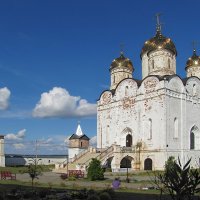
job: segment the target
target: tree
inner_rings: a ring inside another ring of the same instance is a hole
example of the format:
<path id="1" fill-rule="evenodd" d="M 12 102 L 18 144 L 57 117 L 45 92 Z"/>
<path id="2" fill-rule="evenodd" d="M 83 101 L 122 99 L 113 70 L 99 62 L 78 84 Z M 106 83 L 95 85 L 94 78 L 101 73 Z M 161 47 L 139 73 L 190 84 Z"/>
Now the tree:
<path id="1" fill-rule="evenodd" d="M 165 165 L 165 172 L 171 169 L 172 167 L 173 169 L 175 158 L 174 156 L 170 156 L 166 162 Z"/>
<path id="2" fill-rule="evenodd" d="M 177 162 L 174 160 L 170 160 L 170 165 L 165 165 L 165 170 L 163 174 L 160 173 L 156 175 L 155 180 L 157 187 L 161 190 L 161 196 L 163 192 L 170 195 L 173 200 L 192 200 L 195 194 L 199 192 L 200 192 L 200 188 L 197 188 L 200 183 L 200 173 L 198 169 L 190 169 L 190 165 L 191 159 L 189 159 L 187 163 L 182 167 L 181 163 L 179 157 Z"/>
<path id="3" fill-rule="evenodd" d="M 92 158 L 92 160 L 89 164 L 89 166 L 87 170 L 87 178 L 93 181 L 96 180 L 103 180 L 104 178 L 104 171 L 101 166 L 101 162 L 97 159 L 96 158 Z"/>
<path id="4" fill-rule="evenodd" d="M 32 160 L 31 158 L 29 165 L 28 164 L 28 169 L 27 171 L 31 179 L 32 183 L 32 190 L 33 188 L 34 179 L 38 179 L 38 176 L 42 174 L 42 171 L 41 166 L 38 165 L 38 163 L 40 159 L 39 160 L 35 158 L 33 158 Z"/>

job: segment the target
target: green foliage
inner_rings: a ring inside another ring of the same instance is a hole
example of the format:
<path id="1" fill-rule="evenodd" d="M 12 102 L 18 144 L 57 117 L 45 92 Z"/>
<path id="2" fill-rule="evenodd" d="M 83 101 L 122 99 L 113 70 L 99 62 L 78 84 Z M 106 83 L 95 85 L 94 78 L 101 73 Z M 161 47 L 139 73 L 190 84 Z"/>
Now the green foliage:
<path id="1" fill-rule="evenodd" d="M 175 161 L 175 157 L 171 156 L 170 156 L 166 162 L 165 165 L 165 171 L 167 171 L 171 169 L 172 168 L 173 168 Z"/>
<path id="2" fill-rule="evenodd" d="M 102 200 L 96 195 L 92 195 L 88 197 L 87 200 Z"/>
<path id="3" fill-rule="evenodd" d="M 100 200 L 112 200 L 111 196 L 106 192 L 102 192 L 101 194 L 100 192 L 99 198 L 100 196 Z"/>
<path id="4" fill-rule="evenodd" d="M 104 178 L 104 172 L 102 168 L 101 167 L 101 162 L 97 159 L 96 158 L 92 158 L 92 160 L 89 164 L 87 175 L 87 178 L 93 181 L 96 180 L 103 180 Z"/>
<path id="5" fill-rule="evenodd" d="M 169 194 L 173 200 L 192 200 L 193 196 L 197 193 L 200 192 L 200 188 L 197 188 L 200 183 L 200 174 L 198 169 L 194 169 L 192 170 L 190 169 L 190 165 L 191 159 L 182 167 L 181 162 L 180 164 L 180 159 L 178 159 L 178 162 L 171 160 L 170 161 L 165 167 L 165 172 L 162 174 L 157 174 L 155 178 L 155 182 L 157 186 L 160 190 L 162 195 L 163 192 Z"/>

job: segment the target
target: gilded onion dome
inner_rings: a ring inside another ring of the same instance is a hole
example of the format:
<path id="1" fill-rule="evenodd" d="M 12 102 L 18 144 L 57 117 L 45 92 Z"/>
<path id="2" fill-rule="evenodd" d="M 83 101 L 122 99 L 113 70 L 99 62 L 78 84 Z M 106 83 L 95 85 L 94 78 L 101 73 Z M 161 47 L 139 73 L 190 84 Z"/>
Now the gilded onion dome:
<path id="1" fill-rule="evenodd" d="M 170 50 L 173 54 L 177 55 L 176 47 L 175 46 L 172 40 L 171 39 L 164 36 L 162 34 L 160 30 L 157 30 L 155 37 L 152 38 L 145 42 L 145 43 L 142 49 L 141 54 L 141 58 L 143 54 L 147 53 L 147 54 L 152 51 L 160 49 L 165 49 Z"/>
<path id="2" fill-rule="evenodd" d="M 133 65 L 130 59 L 125 57 L 122 51 L 120 54 L 120 57 L 117 58 L 113 60 L 111 64 L 110 69 L 111 70 L 115 68 L 127 68 L 132 71 L 134 70 Z"/>
<path id="3" fill-rule="evenodd" d="M 189 58 L 186 64 L 186 68 L 198 66 L 200 66 L 200 57 L 198 56 L 197 56 L 195 48 L 193 51 L 193 55 Z"/>

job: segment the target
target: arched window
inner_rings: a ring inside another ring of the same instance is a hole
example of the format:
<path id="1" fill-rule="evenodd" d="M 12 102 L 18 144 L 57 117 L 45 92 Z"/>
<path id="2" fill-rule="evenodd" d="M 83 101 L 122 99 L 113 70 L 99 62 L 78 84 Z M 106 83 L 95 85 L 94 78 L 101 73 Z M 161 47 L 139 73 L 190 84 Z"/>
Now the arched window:
<path id="1" fill-rule="evenodd" d="M 123 158 L 120 163 L 120 168 L 131 168 L 131 159 L 127 156 Z"/>
<path id="2" fill-rule="evenodd" d="M 190 135 L 190 148 L 191 150 L 195 149 L 195 136 L 193 132 L 191 132 Z"/>
<path id="3" fill-rule="evenodd" d="M 178 119 L 176 117 L 174 120 L 174 138 L 178 138 Z"/>
<path id="4" fill-rule="evenodd" d="M 200 149 L 200 132 L 199 128 L 195 125 L 191 128 L 190 135 L 190 149 L 193 150 L 195 149 L 198 150 Z"/>
<path id="5" fill-rule="evenodd" d="M 132 137 L 129 133 L 126 137 L 126 147 L 131 147 L 132 145 Z"/>
<path id="6" fill-rule="evenodd" d="M 145 158 L 144 165 L 144 170 L 152 170 L 152 159 L 148 158 L 146 160 Z"/>
<path id="7" fill-rule="evenodd" d="M 147 138 L 152 139 L 152 119 L 149 119 L 149 137 Z"/>

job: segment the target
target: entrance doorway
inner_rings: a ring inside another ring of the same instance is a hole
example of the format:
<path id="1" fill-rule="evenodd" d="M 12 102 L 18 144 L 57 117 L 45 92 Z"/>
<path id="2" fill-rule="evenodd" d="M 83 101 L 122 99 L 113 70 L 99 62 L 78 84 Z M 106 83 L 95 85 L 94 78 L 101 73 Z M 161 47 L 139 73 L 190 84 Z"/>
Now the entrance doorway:
<path id="1" fill-rule="evenodd" d="M 144 165 L 144 170 L 152 170 L 152 159 L 148 158 L 146 160 L 145 158 Z"/>

